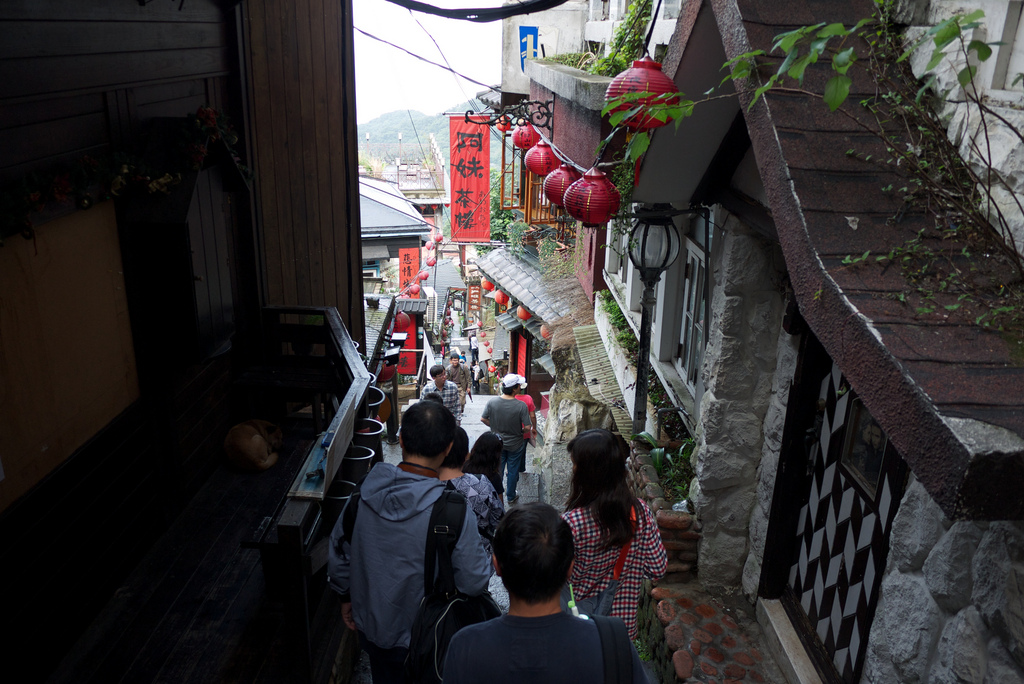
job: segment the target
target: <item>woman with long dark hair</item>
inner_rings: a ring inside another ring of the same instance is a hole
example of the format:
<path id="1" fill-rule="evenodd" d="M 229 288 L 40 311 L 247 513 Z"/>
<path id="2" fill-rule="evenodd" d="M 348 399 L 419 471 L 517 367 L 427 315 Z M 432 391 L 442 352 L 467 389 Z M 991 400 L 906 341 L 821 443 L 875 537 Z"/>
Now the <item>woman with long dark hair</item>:
<path id="1" fill-rule="evenodd" d="M 485 476 L 491 483 L 500 498 L 504 491 L 501 475 L 501 455 L 503 446 L 502 439 L 497 433 L 485 432 L 478 437 L 474 443 L 468 459 L 463 467 L 463 472 Z"/>
<path id="2" fill-rule="evenodd" d="M 609 614 L 623 620 L 632 639 L 636 637 L 636 612 L 643 579 L 657 579 L 664 575 L 667 565 L 667 557 L 656 521 L 646 503 L 633 496 L 627 482 L 625 444 L 605 429 L 590 429 L 579 434 L 567 445 L 574 469 L 564 517 L 572 529 L 575 547 L 575 561 L 570 579 L 574 597 L 578 601 L 596 596 L 612 584 L 617 566 L 621 567 Z"/>
<path id="3" fill-rule="evenodd" d="M 450 481 L 457 491 L 463 494 L 469 507 L 477 517 L 478 529 L 483 540 L 485 549 L 490 554 L 493 535 L 504 512 L 501 495 L 496 492 L 487 477 L 466 471 L 469 460 L 469 439 L 465 429 L 458 427 L 452 445 L 439 470 L 439 480 Z"/>

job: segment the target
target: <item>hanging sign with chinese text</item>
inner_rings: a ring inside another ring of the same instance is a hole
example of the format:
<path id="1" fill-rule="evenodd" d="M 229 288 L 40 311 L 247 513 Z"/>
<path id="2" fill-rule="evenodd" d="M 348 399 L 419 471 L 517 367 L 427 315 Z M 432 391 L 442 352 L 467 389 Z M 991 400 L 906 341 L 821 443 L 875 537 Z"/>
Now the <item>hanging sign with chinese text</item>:
<path id="1" fill-rule="evenodd" d="M 450 116 L 451 230 L 451 241 L 456 242 L 490 242 L 490 196 L 489 189 L 490 173 L 489 128 L 465 121 L 464 115 Z M 477 121 L 486 121 L 488 117 L 469 117 Z"/>
<path id="2" fill-rule="evenodd" d="M 467 295 L 468 305 L 468 310 L 473 311 L 479 311 L 481 302 L 481 290 L 480 286 L 469 286 Z"/>
<path id="3" fill-rule="evenodd" d="M 410 285 L 417 281 L 416 279 L 419 272 L 420 262 L 420 250 L 417 248 L 401 248 L 399 251 L 399 291 L 402 292 Z"/>

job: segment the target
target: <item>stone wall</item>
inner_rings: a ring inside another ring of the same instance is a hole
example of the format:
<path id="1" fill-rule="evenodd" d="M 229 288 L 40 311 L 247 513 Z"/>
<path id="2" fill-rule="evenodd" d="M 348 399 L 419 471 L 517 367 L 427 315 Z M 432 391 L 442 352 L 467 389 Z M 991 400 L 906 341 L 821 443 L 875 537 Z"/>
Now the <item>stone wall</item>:
<path id="1" fill-rule="evenodd" d="M 685 648 L 685 642 L 667 638 L 664 615 L 658 615 L 658 603 L 666 597 L 657 593 L 672 593 L 670 586 L 688 583 L 695 578 L 701 526 L 689 513 L 674 511 L 665 500 L 658 476 L 649 455 L 637 452 L 634 447 L 627 462 L 630 486 L 637 497 L 643 499 L 655 514 L 668 559 L 666 574 L 657 584 L 645 580 L 638 607 L 638 639 L 646 644 L 650 652 L 654 671 L 659 673 L 663 682 L 676 682 L 675 666 L 673 660 L 676 651 Z"/>
<path id="2" fill-rule="evenodd" d="M 1024 682 L 1024 522 L 950 522 L 915 478 L 904 496 L 893 525 L 886 573 L 882 582 L 878 607 L 871 630 L 862 681 L 874 684 L 905 682 L 1004 684 Z"/>
<path id="3" fill-rule="evenodd" d="M 1011 85 L 1016 74 L 1011 72 L 1005 82 L 997 82 L 996 66 L 1000 50 L 1013 50 L 1015 45 L 993 46 L 993 53 L 989 59 L 978 65 L 974 85 L 992 111 L 983 118 L 978 108 L 967 102 L 957 76 L 967 63 L 960 52 L 946 51 L 950 58 L 938 66 L 936 73 L 935 92 L 948 92 L 940 116 L 947 126 L 949 138 L 959 149 L 961 155 L 983 179 L 988 177 L 988 168 L 994 169 L 992 196 L 1002 215 L 990 210 L 990 222 L 1007 229 L 1018 252 L 1024 254 L 1024 212 L 1019 208 L 1024 201 L 1024 149 L 1018 133 L 1024 131 L 1024 99 L 1020 84 Z M 908 40 L 916 38 L 929 28 L 959 12 L 970 12 L 979 8 L 985 11 L 981 26 L 968 36 L 968 40 L 1000 41 L 1008 9 L 1008 2 L 993 0 L 900 0 L 897 19 L 916 25 L 907 31 Z M 916 76 L 923 78 L 930 58 L 932 45 L 930 41 L 909 60 Z"/>
<path id="4" fill-rule="evenodd" d="M 739 586 L 748 557 L 751 516 L 759 495 L 759 473 L 765 442 L 762 426 L 776 398 L 767 450 L 777 453 L 778 411 L 783 411 L 792 372 L 786 351 L 787 366 L 776 381 L 781 323 L 784 307 L 784 262 L 779 246 L 752 231 L 733 216 L 725 214 L 724 229 L 716 239 L 711 256 L 713 283 L 709 342 L 704 359 L 703 373 L 706 390 L 701 402 L 701 421 L 695 463 L 696 474 L 690 495 L 703 526 L 699 573 L 707 587 L 732 590 Z M 774 467 L 764 466 L 764 473 L 773 477 Z"/>

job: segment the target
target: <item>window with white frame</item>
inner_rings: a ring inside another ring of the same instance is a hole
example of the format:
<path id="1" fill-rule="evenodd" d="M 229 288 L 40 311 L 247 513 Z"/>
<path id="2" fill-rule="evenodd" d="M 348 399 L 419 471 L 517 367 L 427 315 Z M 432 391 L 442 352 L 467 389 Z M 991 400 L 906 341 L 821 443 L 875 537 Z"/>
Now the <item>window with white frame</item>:
<path id="1" fill-rule="evenodd" d="M 705 314 L 708 294 L 705 290 L 706 274 L 703 248 L 687 237 L 685 244 L 684 298 L 679 335 L 679 345 L 677 357 L 675 361 L 678 373 L 691 390 L 695 390 L 707 340 Z"/>

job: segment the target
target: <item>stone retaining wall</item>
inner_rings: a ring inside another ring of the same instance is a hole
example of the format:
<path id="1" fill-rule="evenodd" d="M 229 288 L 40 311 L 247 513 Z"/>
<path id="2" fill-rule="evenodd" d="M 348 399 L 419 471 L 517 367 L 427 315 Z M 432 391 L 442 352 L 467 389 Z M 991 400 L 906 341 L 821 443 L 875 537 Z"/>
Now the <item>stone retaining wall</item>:
<path id="1" fill-rule="evenodd" d="M 657 587 L 664 588 L 690 582 L 696 578 L 698 551 L 701 536 L 699 523 L 689 513 L 673 511 L 670 503 L 665 500 L 660 481 L 650 456 L 645 453 L 639 453 L 634 449 L 627 461 L 629 483 L 637 497 L 644 500 L 655 515 L 668 557 L 668 564 L 665 577 L 657 582 Z M 673 657 L 681 644 L 671 644 L 666 640 L 665 629 L 657 611 L 658 599 L 651 597 L 656 584 L 645 580 L 638 608 L 638 621 L 639 639 L 646 644 L 651 654 L 655 671 L 661 674 L 661 682 L 675 682 L 676 678 Z"/>
<path id="2" fill-rule="evenodd" d="M 893 524 L 886 573 L 882 582 L 876 616 L 871 628 L 862 681 L 871 683 L 914 682 L 999 684 L 1024 682 L 1024 522 L 953 522 L 947 519 L 916 478 L 907 489 Z"/>

